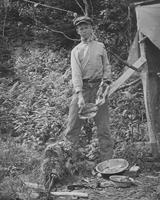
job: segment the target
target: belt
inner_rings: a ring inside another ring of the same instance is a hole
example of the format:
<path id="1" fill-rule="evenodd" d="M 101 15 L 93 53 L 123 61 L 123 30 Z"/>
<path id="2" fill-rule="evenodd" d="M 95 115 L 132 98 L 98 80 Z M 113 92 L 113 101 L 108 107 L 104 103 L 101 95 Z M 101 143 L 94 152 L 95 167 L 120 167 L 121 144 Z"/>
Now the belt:
<path id="1" fill-rule="evenodd" d="M 83 83 L 94 83 L 101 82 L 102 79 L 83 79 Z"/>

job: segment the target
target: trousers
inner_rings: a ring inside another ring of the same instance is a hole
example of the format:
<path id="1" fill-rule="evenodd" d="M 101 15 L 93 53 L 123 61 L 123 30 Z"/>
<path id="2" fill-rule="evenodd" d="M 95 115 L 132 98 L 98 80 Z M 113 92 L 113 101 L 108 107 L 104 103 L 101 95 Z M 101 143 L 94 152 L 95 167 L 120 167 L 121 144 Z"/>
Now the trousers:
<path id="1" fill-rule="evenodd" d="M 96 126 L 97 126 L 97 134 L 99 142 L 100 150 L 100 160 L 103 161 L 109 159 L 111 159 L 113 154 L 113 141 L 110 135 L 109 120 L 109 116 L 108 101 L 106 98 L 106 102 L 104 104 L 100 106 L 96 115 L 94 118 Z M 75 92 L 73 95 L 69 110 L 69 114 L 68 118 L 67 127 L 65 131 L 65 137 L 74 145 L 78 144 L 79 140 L 79 136 L 81 131 L 81 128 L 83 124 L 83 120 L 79 118 L 78 113 L 79 110 L 78 105 L 78 96 Z M 83 91 L 82 91 L 85 102 L 86 103 L 95 103 L 96 99 L 96 95 L 99 88 L 100 82 L 97 82 L 93 83 L 84 83 L 83 86 Z"/>

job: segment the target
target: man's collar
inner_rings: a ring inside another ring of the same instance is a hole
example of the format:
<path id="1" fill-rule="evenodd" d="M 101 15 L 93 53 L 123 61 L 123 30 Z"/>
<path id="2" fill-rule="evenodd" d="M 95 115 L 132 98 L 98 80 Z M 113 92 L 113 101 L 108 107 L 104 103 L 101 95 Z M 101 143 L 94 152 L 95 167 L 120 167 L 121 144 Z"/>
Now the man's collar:
<path id="1" fill-rule="evenodd" d="M 82 37 L 81 40 L 81 42 L 85 44 L 87 44 L 97 39 L 95 35 L 94 34 L 90 34 L 92 35 L 86 40 L 85 41 Z"/>

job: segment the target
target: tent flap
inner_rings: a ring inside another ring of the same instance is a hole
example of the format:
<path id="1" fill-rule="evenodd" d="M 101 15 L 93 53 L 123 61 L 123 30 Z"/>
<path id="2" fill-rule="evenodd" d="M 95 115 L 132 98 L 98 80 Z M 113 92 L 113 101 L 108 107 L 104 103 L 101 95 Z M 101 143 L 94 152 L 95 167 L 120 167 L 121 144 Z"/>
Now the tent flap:
<path id="1" fill-rule="evenodd" d="M 143 33 L 145 35 L 160 49 L 160 4 L 152 4 L 154 5 L 141 6 L 137 6 L 136 8 L 137 20 L 137 24 L 139 31 Z"/>

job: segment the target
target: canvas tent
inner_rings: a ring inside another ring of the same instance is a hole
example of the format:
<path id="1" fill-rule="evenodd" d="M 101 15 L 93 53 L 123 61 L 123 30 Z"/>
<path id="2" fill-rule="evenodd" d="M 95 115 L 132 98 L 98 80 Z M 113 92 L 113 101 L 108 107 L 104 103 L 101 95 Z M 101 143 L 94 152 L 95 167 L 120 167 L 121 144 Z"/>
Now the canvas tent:
<path id="1" fill-rule="evenodd" d="M 152 41 L 152 43 L 158 47 L 160 50 L 160 2 L 159 4 L 147 5 L 141 6 L 137 6 L 136 10 L 137 18 L 137 22 L 138 30 L 141 32 Z"/>
<path id="2" fill-rule="evenodd" d="M 158 150 L 160 142 L 160 2 L 155 0 L 156 1 L 148 1 L 142 2 L 135 4 L 135 8 L 137 20 L 137 32 L 132 45 L 129 53 L 128 62 L 141 71 L 137 76 L 140 76 L 142 81 L 144 94 L 144 99 L 146 111 L 148 130 L 149 137 L 153 156 L 155 157 L 159 156 Z M 109 96 L 122 84 L 130 78 L 136 72 L 129 68 L 121 77 L 112 84 Z"/>
<path id="3" fill-rule="evenodd" d="M 144 66 L 141 76 L 143 85 L 145 105 L 146 109 L 146 113 L 148 126 L 148 130 L 152 151 L 154 157 L 159 157 L 158 148 L 160 141 L 160 86 L 160 79 L 159 75 L 160 69 L 160 3 L 154 3 L 156 4 L 144 5 L 138 5 L 136 8 L 137 21 L 137 25 L 140 37 L 146 37 L 146 38 L 142 44 L 140 44 L 140 49 L 141 49 L 140 53 L 145 57 L 147 61 Z"/>

